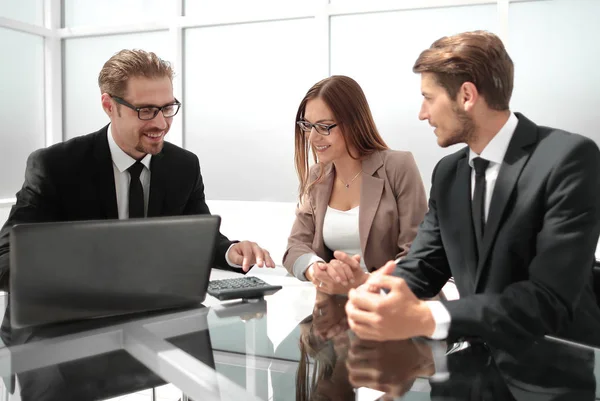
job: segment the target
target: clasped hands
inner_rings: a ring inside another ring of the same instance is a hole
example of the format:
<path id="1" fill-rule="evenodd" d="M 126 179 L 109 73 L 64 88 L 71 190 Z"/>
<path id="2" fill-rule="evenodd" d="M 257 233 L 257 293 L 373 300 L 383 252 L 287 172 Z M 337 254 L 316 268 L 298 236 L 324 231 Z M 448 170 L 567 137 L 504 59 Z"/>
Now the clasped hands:
<path id="1" fill-rule="evenodd" d="M 349 289 L 355 288 L 365 282 L 369 274 L 364 272 L 360 265 L 360 255 L 350 256 L 341 251 L 334 251 L 334 258 L 329 263 L 319 262 L 313 263 L 306 271 L 305 276 L 318 287 L 319 291 L 329 294 L 347 294 Z"/>
<path id="2" fill-rule="evenodd" d="M 313 330 L 320 340 L 325 341 L 330 339 L 349 329 L 345 311 L 345 298 L 340 296 L 327 294 L 317 291 L 316 296 L 315 305 L 313 309 Z"/>
<path id="3" fill-rule="evenodd" d="M 366 387 L 385 392 L 387 397 L 382 399 L 390 399 L 403 396 L 412 386 L 417 377 L 429 377 L 435 373 L 435 365 L 431 348 L 426 342 L 411 340 L 377 342 L 355 338 L 351 342 L 346 362 L 350 382 L 355 388 Z"/>

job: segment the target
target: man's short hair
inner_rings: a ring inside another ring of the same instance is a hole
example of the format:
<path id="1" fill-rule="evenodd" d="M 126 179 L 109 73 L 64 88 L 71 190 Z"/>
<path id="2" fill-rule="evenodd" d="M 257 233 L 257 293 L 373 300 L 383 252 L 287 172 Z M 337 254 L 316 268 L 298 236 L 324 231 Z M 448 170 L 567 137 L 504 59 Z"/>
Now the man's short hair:
<path id="1" fill-rule="evenodd" d="M 112 56 L 104 65 L 100 72 L 98 79 L 98 84 L 102 93 L 107 93 L 113 96 L 124 97 L 126 92 L 128 79 L 134 77 L 157 78 L 167 77 L 172 81 L 174 73 L 170 63 L 158 57 L 155 53 L 137 49 L 130 50 L 124 49 Z"/>
<path id="2" fill-rule="evenodd" d="M 499 37 L 492 33 L 485 31 L 473 31 L 440 38 L 432 44 L 430 48 L 422 52 L 412 68 L 415 73 L 421 73 L 428 72 L 433 74 L 438 84 L 444 87 L 451 99 L 456 100 L 456 95 L 464 82 L 470 82 L 474 84 L 490 108 L 497 110 L 508 110 L 513 88 L 514 70 L 513 63 Z"/>

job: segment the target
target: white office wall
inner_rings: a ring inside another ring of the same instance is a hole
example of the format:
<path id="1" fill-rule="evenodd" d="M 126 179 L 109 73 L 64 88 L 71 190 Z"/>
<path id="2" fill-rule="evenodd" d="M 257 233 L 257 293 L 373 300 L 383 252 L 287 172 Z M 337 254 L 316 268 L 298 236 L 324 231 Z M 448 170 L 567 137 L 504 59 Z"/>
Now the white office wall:
<path id="1" fill-rule="evenodd" d="M 185 146 L 199 156 L 202 168 L 207 198 L 226 200 L 293 201 L 296 197 L 297 181 L 294 168 L 294 126 L 297 107 L 308 89 L 323 76 L 318 69 L 319 62 L 312 52 L 314 19 L 294 20 L 190 29 L 185 34 L 185 78 L 184 97 L 185 119 Z"/>
<path id="2" fill-rule="evenodd" d="M 44 38 L 3 28 L 0 28 L 0 76 L 0 120 L 2 124 L 0 131 L 0 199 L 13 197 L 22 184 L 25 170 L 26 159 L 31 151 L 45 146 L 44 111 Z"/>
<path id="3" fill-rule="evenodd" d="M 153 51 L 162 57 L 167 58 L 164 54 L 168 54 L 168 36 L 166 32 L 149 32 L 143 33 L 69 39 L 64 41 L 64 93 L 63 97 L 64 111 L 64 139 L 69 139 L 81 135 L 96 131 L 110 122 L 101 105 L 101 94 L 98 85 L 98 75 L 105 62 L 114 54 L 120 50 L 127 48 L 135 48 Z M 172 125 L 181 124 L 180 116 L 176 116 Z"/>
<path id="4" fill-rule="evenodd" d="M 44 12 L 43 4 L 44 0 L 0 0 L 0 17 L 4 17 L 31 24 L 39 25 L 43 25 L 44 17 Z"/>
<path id="5" fill-rule="evenodd" d="M 600 0 L 555 0 L 549 1 L 513 4 L 510 9 L 508 49 L 515 64 L 515 86 L 513 95 L 512 108 L 522 112 L 536 123 L 560 128 L 588 136 L 600 144 L 600 129 L 598 121 L 600 102 L 600 25 L 598 21 L 600 14 Z"/>
<path id="6" fill-rule="evenodd" d="M 331 21 L 331 73 L 351 76 L 360 84 L 366 95 L 381 135 L 391 148 L 411 151 L 414 155 L 427 188 L 430 184 L 431 173 L 438 160 L 445 155 L 458 149 L 460 145 L 447 149 L 442 149 L 437 146 L 436 138 L 427 122 L 418 121 L 418 113 L 421 105 L 420 76 L 412 73 L 412 66 L 422 50 L 426 49 L 437 39 L 443 36 L 470 30 L 482 29 L 497 32 L 497 14 L 495 5 L 479 5 L 474 6 L 450 7 L 333 17 Z"/>
<path id="7" fill-rule="evenodd" d="M 0 204 L 0 228 L 8 218 L 12 205 L 8 204 Z"/>

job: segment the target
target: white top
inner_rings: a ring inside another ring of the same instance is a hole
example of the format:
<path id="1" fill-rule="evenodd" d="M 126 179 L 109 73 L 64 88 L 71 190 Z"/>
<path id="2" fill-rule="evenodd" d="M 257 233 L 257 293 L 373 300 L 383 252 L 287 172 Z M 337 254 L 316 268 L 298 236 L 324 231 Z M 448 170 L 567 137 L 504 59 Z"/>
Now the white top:
<path id="1" fill-rule="evenodd" d="M 473 199 L 475 183 L 475 172 L 472 160 L 476 157 L 480 157 L 490 162 L 485 174 L 486 178 L 485 219 L 487 220 L 490 205 L 497 178 L 508 147 L 518 124 L 518 118 L 511 112 L 509 118 L 505 124 L 483 150 L 480 155 L 476 154 L 473 150 L 469 150 L 469 164 L 472 170 L 471 177 L 471 196 Z M 436 324 L 432 339 L 445 339 L 448 334 L 451 318 L 445 306 L 440 301 L 427 301 L 427 302 Z"/>
<path id="2" fill-rule="evenodd" d="M 112 134 L 112 124 L 111 128 L 108 132 L 108 142 L 112 160 L 115 181 L 116 197 L 119 219 L 129 219 L 129 186 L 131 178 L 127 169 L 134 164 L 136 160 L 124 152 L 116 143 Z M 147 216 L 149 198 L 150 184 L 150 164 L 152 155 L 148 154 L 140 161 L 144 166 L 140 175 L 140 180 L 143 188 L 144 196 L 144 215 Z"/>
<path id="3" fill-rule="evenodd" d="M 363 270 L 367 271 L 361 250 L 359 230 L 359 206 L 347 211 L 342 211 L 328 206 L 324 219 L 323 230 L 323 238 L 325 246 L 333 251 L 337 250 L 342 251 L 351 256 L 357 254 L 361 255 L 361 260 L 360 264 Z"/>

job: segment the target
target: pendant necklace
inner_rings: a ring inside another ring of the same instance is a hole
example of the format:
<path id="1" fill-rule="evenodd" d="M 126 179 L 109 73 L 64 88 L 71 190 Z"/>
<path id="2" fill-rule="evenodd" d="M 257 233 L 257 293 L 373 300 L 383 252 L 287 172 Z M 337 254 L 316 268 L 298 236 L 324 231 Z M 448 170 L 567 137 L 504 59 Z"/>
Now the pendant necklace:
<path id="1" fill-rule="evenodd" d="M 338 175 L 338 177 L 340 180 L 344 185 L 346 189 L 348 189 L 353 181 L 357 178 L 362 171 L 361 169 L 348 183 L 344 183 L 344 182 Z"/>

